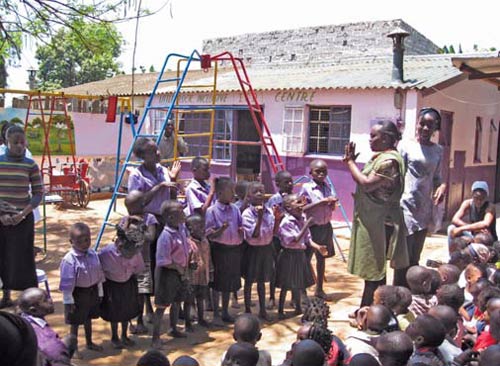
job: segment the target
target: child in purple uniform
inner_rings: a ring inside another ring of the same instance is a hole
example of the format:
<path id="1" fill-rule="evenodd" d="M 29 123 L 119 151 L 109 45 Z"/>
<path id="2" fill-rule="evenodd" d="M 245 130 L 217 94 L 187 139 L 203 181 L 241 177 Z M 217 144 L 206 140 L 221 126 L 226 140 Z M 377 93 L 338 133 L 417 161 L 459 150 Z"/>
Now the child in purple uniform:
<path id="1" fill-rule="evenodd" d="M 275 177 L 275 183 L 278 189 L 278 192 L 271 196 L 265 206 L 273 210 L 275 206 L 280 209 L 281 214 L 285 213 L 284 212 L 283 201 L 283 196 L 293 193 L 293 178 L 291 174 L 287 171 L 283 170 L 278 172 Z M 281 246 L 278 235 L 276 233 L 273 238 L 273 251 L 274 269 L 277 265 L 277 259 L 279 254 L 281 250 Z M 273 309 L 275 306 L 275 274 L 270 283 L 270 293 L 268 309 Z M 282 219 L 283 215 L 280 215 L 281 216 L 280 220 Z"/>
<path id="2" fill-rule="evenodd" d="M 145 326 L 143 316 L 144 312 L 151 317 L 153 313 L 151 301 L 151 296 L 153 296 L 153 282 L 151 268 L 151 253 L 155 256 L 155 252 L 152 252 L 151 247 L 154 242 L 156 236 L 157 228 L 159 224 L 155 216 L 144 212 L 144 198 L 145 194 L 139 191 L 130 191 L 125 198 L 125 205 L 130 216 L 124 217 L 120 224 L 125 224 L 125 220 L 131 221 L 131 219 L 138 222 L 143 222 L 146 227 L 144 235 L 144 243 L 142 247 L 141 252 L 144 262 L 145 267 L 144 271 L 136 276 L 137 278 L 139 298 L 139 304 L 141 311 L 137 319 L 137 326 L 130 325 L 130 331 L 134 334 L 144 334 L 149 331 Z"/>
<path id="3" fill-rule="evenodd" d="M 276 286 L 281 289 L 279 301 L 278 312 L 280 319 L 285 318 L 284 307 L 287 291 L 291 289 L 295 307 L 295 314 L 301 314 L 301 292 L 315 283 L 310 264 L 306 257 L 305 251 L 308 246 L 322 254 L 326 254 L 326 248 L 315 243 L 310 238 L 309 227 L 312 223 L 312 217 L 305 221 L 302 212 L 302 208 L 304 205 L 303 199 L 296 194 L 292 194 L 284 197 L 283 203 L 286 211 L 285 215 L 280 224 L 279 230 L 279 234 L 282 250 L 278 259 L 276 281 Z"/>
<path id="4" fill-rule="evenodd" d="M 29 322 L 36 333 L 39 355 L 42 360 L 42 365 L 47 366 L 56 366 L 71 365 L 71 358 L 75 348 L 76 340 L 73 336 L 67 336 L 61 339 L 55 331 L 50 326 L 45 319 L 46 315 L 54 313 L 54 306 L 52 300 L 45 290 L 37 288 L 29 288 L 21 293 L 18 302 L 19 308 L 21 311 L 21 316 Z"/>
<path id="5" fill-rule="evenodd" d="M 97 254 L 94 250 L 90 248 L 91 237 L 89 227 L 85 224 L 80 222 L 71 226 L 70 231 L 70 241 L 72 248 L 63 258 L 60 265 L 60 284 L 59 288 L 63 293 L 63 300 L 66 324 L 70 324 L 70 331 L 71 335 L 77 338 L 79 325 L 84 324 L 86 343 L 86 347 L 91 350 L 101 351 L 102 347 L 97 345 L 92 342 L 92 327 L 91 320 L 99 317 L 99 307 L 100 299 L 103 295 L 102 284 L 105 280 L 103 271 Z"/>
<path id="6" fill-rule="evenodd" d="M 188 185 L 186 189 L 186 213 L 188 216 L 196 213 L 204 216 L 208 208 L 212 203 L 215 193 L 214 188 L 207 181 L 210 177 L 209 162 L 205 158 L 199 157 L 195 157 L 191 163 L 191 169 L 193 176 L 193 178 Z"/>
<path id="7" fill-rule="evenodd" d="M 333 230 L 330 222 L 332 213 L 335 208 L 335 205 L 338 199 L 331 194 L 333 194 L 329 186 L 325 181 L 328 174 L 328 168 L 326 162 L 320 159 L 315 159 L 310 164 L 310 173 L 312 181 L 304 184 L 299 195 L 306 198 L 308 205 L 303 208 L 307 217 L 314 219 L 310 228 L 312 240 L 327 249 L 327 254 L 324 256 L 316 251 L 316 265 L 317 279 L 315 296 L 326 299 L 326 295 L 323 289 L 323 285 L 325 273 L 325 257 L 331 257 L 335 254 L 333 243 Z"/>
<path id="8" fill-rule="evenodd" d="M 250 205 L 244 211 L 242 215 L 242 222 L 245 240 L 247 244 L 243 257 L 242 270 L 242 276 L 245 280 L 244 290 L 245 310 L 246 313 L 251 313 L 251 291 L 253 282 L 257 282 L 257 289 L 259 300 L 259 317 L 266 320 L 268 319 L 265 306 L 265 283 L 270 281 L 274 276 L 273 249 L 272 242 L 273 236 L 277 231 L 281 218 L 281 213 L 279 207 L 274 207 L 272 212 L 269 208 L 263 206 L 265 191 L 264 185 L 259 182 L 251 182 L 248 187 L 246 199 Z"/>
<path id="9" fill-rule="evenodd" d="M 171 330 L 168 334 L 174 337 L 184 337 L 186 336 L 177 329 L 177 322 L 179 313 L 180 303 L 186 300 L 188 289 L 187 276 L 186 276 L 189 262 L 190 248 L 187 239 L 187 231 L 184 225 L 185 219 L 182 205 L 176 201 L 166 201 L 162 206 L 162 215 L 165 222 L 165 226 L 158 239 L 158 243 L 156 255 L 157 265 L 155 277 L 155 301 L 156 309 L 153 324 L 153 329 L 152 346 L 155 348 L 161 348 L 162 344 L 160 336 L 161 321 L 166 308 L 171 305 L 170 314 L 170 320 Z"/>
<path id="10" fill-rule="evenodd" d="M 136 275 L 144 271 L 144 262 L 140 251 L 144 242 L 144 238 L 145 226 L 143 222 L 137 222 L 130 219 L 125 221 L 123 227 L 117 225 L 117 236 L 114 243 L 108 245 L 99 251 L 99 257 L 105 276 L 106 280 L 103 285 L 104 294 L 101 306 L 101 317 L 105 320 L 111 323 L 112 336 L 111 341 L 115 349 L 121 349 L 125 346 L 133 346 L 134 342 L 127 336 L 127 327 L 130 320 L 138 316 L 141 311 L 139 300 L 138 289 Z M 118 336 L 118 323 L 121 323 L 122 330 L 120 339 Z"/>
<path id="11" fill-rule="evenodd" d="M 228 309 L 230 293 L 241 288 L 241 262 L 242 224 L 240 210 L 232 203 L 234 196 L 234 182 L 228 177 L 220 177 L 215 180 L 215 189 L 217 196 L 217 202 L 207 210 L 206 217 L 206 234 L 211 243 L 211 248 L 212 258 L 214 265 L 214 280 L 213 287 L 215 291 L 222 292 L 222 320 L 226 322 L 234 322 L 234 320 L 229 314 Z M 214 299 L 214 317 L 218 317 L 218 299 Z"/>

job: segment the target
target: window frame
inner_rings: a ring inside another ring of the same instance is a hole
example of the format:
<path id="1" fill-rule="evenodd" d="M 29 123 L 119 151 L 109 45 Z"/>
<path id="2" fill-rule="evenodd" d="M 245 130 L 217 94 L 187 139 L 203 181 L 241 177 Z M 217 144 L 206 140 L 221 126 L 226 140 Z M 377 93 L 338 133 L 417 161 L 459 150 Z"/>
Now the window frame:
<path id="1" fill-rule="evenodd" d="M 482 144 L 483 134 L 482 118 L 478 116 L 477 118 L 476 116 L 475 132 L 474 145 L 474 163 L 481 163 Z"/>
<path id="2" fill-rule="evenodd" d="M 305 152 L 304 133 L 304 127 L 306 111 L 306 106 L 302 105 L 285 105 L 283 109 L 282 134 L 282 150 L 284 153 L 295 154 L 302 154 Z M 292 112 L 292 118 L 288 120 L 287 115 L 288 110 Z M 301 118 L 295 118 L 297 113 L 301 113 Z M 298 140 L 298 144 L 292 142 Z M 298 146 L 295 148 L 289 148 L 292 146 Z M 298 127 L 298 131 L 294 130 Z M 291 131 L 291 133 L 287 133 L 287 131 Z"/>
<path id="3" fill-rule="evenodd" d="M 350 141 L 352 125 L 352 105 L 338 104 L 340 105 L 310 105 L 308 112 L 307 148 L 306 154 L 311 155 L 328 155 L 334 157 L 341 157 L 344 153 L 344 146 Z M 327 143 L 327 151 L 325 152 L 318 151 L 320 148 L 320 140 L 322 136 L 320 134 L 320 126 L 318 126 L 318 134 L 316 140 L 317 147 L 315 151 L 311 151 L 311 126 L 313 123 L 322 124 L 321 116 L 319 116 L 318 122 L 312 122 L 312 113 L 316 110 L 328 110 L 328 135 L 322 140 L 326 139 Z M 338 109 L 342 109 L 346 110 L 342 114 L 349 112 L 349 118 L 348 127 L 349 131 L 347 137 L 332 137 L 332 126 L 336 125 L 342 127 L 347 124 L 345 121 L 336 121 L 333 119 Z M 331 151 L 331 145 L 334 140 L 345 141 L 337 151 Z"/>
<path id="4" fill-rule="evenodd" d="M 492 117 L 490 120 L 489 136 L 488 147 L 488 162 L 494 162 L 496 158 L 496 156 L 498 145 L 498 127 L 495 123 L 495 121 Z M 492 155 L 495 154 L 495 156 Z"/>

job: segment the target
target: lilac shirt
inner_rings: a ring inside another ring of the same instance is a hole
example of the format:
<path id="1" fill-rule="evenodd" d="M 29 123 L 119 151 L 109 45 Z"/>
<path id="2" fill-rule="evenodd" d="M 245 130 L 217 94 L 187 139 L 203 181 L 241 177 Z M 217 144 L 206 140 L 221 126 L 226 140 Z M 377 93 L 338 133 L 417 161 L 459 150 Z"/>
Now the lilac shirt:
<path id="1" fill-rule="evenodd" d="M 277 192 L 269 198 L 270 199 L 266 202 L 266 206 L 270 209 L 272 210 L 274 206 L 278 206 L 281 209 L 282 213 L 284 209 L 283 204 L 283 195 L 279 192 Z"/>
<path id="2" fill-rule="evenodd" d="M 257 211 L 254 206 L 250 206 L 244 210 L 242 214 L 242 222 L 244 233 L 244 237 L 249 245 L 260 246 L 267 245 L 272 242 L 275 220 L 274 216 L 272 212 L 269 208 L 265 207 L 259 234 L 257 237 L 252 237 L 254 231 L 257 224 L 258 216 Z"/>
<path id="3" fill-rule="evenodd" d="M 175 264 L 186 269 L 188 263 L 190 248 L 187 238 L 187 231 L 184 225 L 180 225 L 178 229 L 173 228 L 166 225 L 159 237 L 157 242 L 156 261 L 157 266 L 165 267 L 170 265 Z"/>
<path id="4" fill-rule="evenodd" d="M 43 356 L 49 365 L 55 366 L 60 365 L 70 365 L 69 351 L 67 347 L 63 342 L 58 335 L 48 324 L 45 320 L 22 312 L 21 316 L 30 323 L 36 335 L 37 339 L 38 350 Z"/>
<path id="5" fill-rule="evenodd" d="M 123 283 L 129 280 L 134 274 L 138 274 L 144 271 L 145 267 L 142 255 L 140 252 L 136 253 L 133 257 L 129 258 L 123 257 L 117 248 L 115 243 L 111 243 L 99 251 L 99 258 L 104 272 L 105 278 L 115 282 Z"/>
<path id="6" fill-rule="evenodd" d="M 304 183 L 300 192 L 299 195 L 306 197 L 308 203 L 315 203 L 324 199 L 325 198 L 332 196 L 332 192 L 328 184 L 319 185 L 313 181 L 309 181 L 311 182 Z M 330 223 L 331 219 L 332 211 L 333 211 L 331 206 L 325 204 L 317 206 L 307 212 L 307 217 L 312 217 L 315 225 L 324 225 Z"/>
<path id="7" fill-rule="evenodd" d="M 148 192 L 155 186 L 163 182 L 170 182 L 170 178 L 167 169 L 159 164 L 156 164 L 156 176 L 152 174 L 142 165 L 133 170 L 130 174 L 128 181 L 128 191 L 137 190 L 143 192 Z M 170 199 L 170 189 L 166 188 L 161 188 L 148 204 L 144 207 L 144 211 L 150 213 L 157 215 L 161 215 L 161 206 L 163 202 Z"/>
<path id="8" fill-rule="evenodd" d="M 105 281 L 104 274 L 97 253 L 91 249 L 84 253 L 72 248 L 63 258 L 60 265 L 60 284 L 59 289 L 64 292 L 72 292 L 75 287 L 79 287 L 88 288 Z"/>
<path id="9" fill-rule="evenodd" d="M 300 220 L 299 220 L 290 214 L 286 213 L 280 224 L 279 231 L 279 235 L 281 246 L 287 249 L 297 249 L 306 250 L 306 243 L 310 241 L 310 233 L 308 229 L 300 241 L 295 241 L 295 237 L 299 234 L 305 223 L 305 219 L 303 215 Z"/>
<path id="10" fill-rule="evenodd" d="M 221 235 L 213 239 L 215 242 L 227 245 L 237 245 L 241 244 L 243 239 L 242 234 L 239 229 L 242 225 L 242 218 L 239 209 L 233 204 L 223 204 L 217 201 L 215 204 L 208 208 L 205 219 L 206 229 L 206 234 L 213 230 L 217 230 L 222 226 L 224 222 L 228 222 L 228 226 Z"/>
<path id="11" fill-rule="evenodd" d="M 188 185 L 185 192 L 187 205 L 186 209 L 186 213 L 188 216 L 194 214 L 196 210 L 201 208 L 205 203 L 207 199 L 210 189 L 210 185 L 205 182 L 201 183 L 195 179 L 192 179 Z"/>

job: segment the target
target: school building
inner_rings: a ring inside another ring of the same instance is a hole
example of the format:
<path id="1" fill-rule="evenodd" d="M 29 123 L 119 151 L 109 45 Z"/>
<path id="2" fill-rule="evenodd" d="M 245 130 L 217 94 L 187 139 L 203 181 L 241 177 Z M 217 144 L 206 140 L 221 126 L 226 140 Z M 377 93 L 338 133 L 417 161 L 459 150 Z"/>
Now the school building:
<path id="1" fill-rule="evenodd" d="M 203 45 L 203 53 L 214 54 L 228 50 L 245 61 L 250 79 L 287 169 L 296 177 L 307 175 L 309 162 L 317 157 L 328 161 L 329 175 L 348 214 L 352 215 L 352 196 L 355 185 L 342 160 L 345 143 L 353 140 L 361 153 L 357 162 L 364 164 L 371 156 L 368 140 L 371 125 L 381 119 L 390 119 L 402 125 L 404 139 L 413 138 L 419 109 L 425 106 L 437 108 L 442 114 L 442 127 L 434 139 L 445 147 L 444 175 L 449 187 L 446 203 L 447 216 L 452 214 L 464 197 L 468 197 L 472 181 L 485 180 L 490 184 L 491 199 L 500 200 L 500 177 L 498 133 L 500 122 L 500 59 L 496 53 L 465 55 L 438 54 L 438 46 L 402 20 L 390 20 L 315 27 L 243 35 L 206 40 Z M 73 109 L 77 154 L 84 156 L 104 157 L 116 154 L 117 124 L 106 124 L 98 106 L 84 105 Z M 269 189 L 273 189 L 270 171 L 261 146 L 247 146 L 218 143 L 213 146 L 212 172 L 241 177 L 260 177 Z M 214 140 L 258 141 L 258 135 L 247 110 L 216 111 Z M 119 75 L 109 79 L 68 88 L 63 92 L 79 94 L 131 96 L 131 75 Z M 217 104 L 231 106 L 245 105 L 239 85 L 231 68 L 220 68 L 217 80 Z M 157 73 L 135 74 L 135 110 L 142 111 L 157 78 Z M 209 117 L 207 113 L 181 116 L 180 129 L 187 133 L 207 131 Z M 180 94 L 180 104 L 211 104 L 209 88 Z M 200 138 L 188 141 L 191 155 L 205 154 L 209 143 Z M 174 88 L 159 89 L 153 104 L 166 106 L 171 100 Z M 210 75 L 201 70 L 190 73 L 190 83 L 210 84 Z M 151 131 L 157 129 L 163 120 L 164 112 L 155 111 L 147 116 Z M 127 127 L 123 140 L 124 152 L 130 144 L 131 133 Z M 188 163 L 183 163 L 183 177 L 188 177 Z"/>

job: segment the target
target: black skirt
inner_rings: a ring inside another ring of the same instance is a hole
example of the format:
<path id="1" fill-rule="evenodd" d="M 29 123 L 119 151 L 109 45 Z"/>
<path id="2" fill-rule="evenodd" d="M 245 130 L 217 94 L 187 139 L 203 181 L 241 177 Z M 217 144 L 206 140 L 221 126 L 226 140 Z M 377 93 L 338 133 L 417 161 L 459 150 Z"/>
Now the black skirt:
<path id="1" fill-rule="evenodd" d="M 33 214 L 31 213 L 17 225 L 13 226 L 4 226 L 0 224 L 0 277 L 3 282 L 3 289 L 10 290 L 24 290 L 31 287 L 37 287 L 38 283 L 36 273 L 34 249 L 34 221 Z"/>
<path id="2" fill-rule="evenodd" d="M 276 287 L 287 290 L 300 289 L 305 289 L 311 286 L 315 283 L 310 263 L 306 257 L 305 250 L 283 249 L 279 256 L 277 265 L 276 282 Z"/>
<path id="3" fill-rule="evenodd" d="M 157 306 L 168 306 L 175 302 L 183 302 L 191 297 L 189 286 L 186 280 L 181 278 L 181 276 L 177 270 L 162 267 L 157 267 L 155 271 L 155 288 L 154 293 L 155 297 L 154 301 Z"/>
<path id="4" fill-rule="evenodd" d="M 273 255 L 274 251 L 273 244 L 267 244 L 269 245 L 260 246 L 248 245 L 245 250 L 242 256 L 243 259 L 242 264 L 242 276 L 246 281 L 257 282 L 270 282 L 274 275 L 274 260 Z"/>
<path id="5" fill-rule="evenodd" d="M 73 291 L 72 295 L 74 299 L 74 308 L 72 312 L 69 305 L 65 305 L 65 324 L 80 325 L 91 319 L 97 319 L 100 314 L 100 310 L 98 292 L 98 285 L 95 285 L 88 288 L 76 287 Z"/>
<path id="6" fill-rule="evenodd" d="M 335 252 L 333 240 L 333 229 L 331 224 L 329 223 L 322 225 L 314 225 L 310 227 L 310 231 L 312 240 L 317 244 L 322 246 L 326 246 L 328 253 L 324 258 L 329 258 L 335 255 Z M 321 256 L 319 252 L 315 251 L 316 257 Z"/>
<path id="7" fill-rule="evenodd" d="M 105 320 L 111 322 L 124 322 L 132 319 L 138 316 L 141 311 L 139 304 L 137 280 L 134 275 L 127 281 L 122 283 L 113 281 L 107 279 L 103 284 L 103 290 L 104 294 L 101 306 L 101 317 Z"/>
<path id="8" fill-rule="evenodd" d="M 241 287 L 241 245 L 226 245 L 211 241 L 211 253 L 214 269 L 214 280 L 212 286 L 216 291 L 225 292 L 230 292 L 239 290 Z"/>

